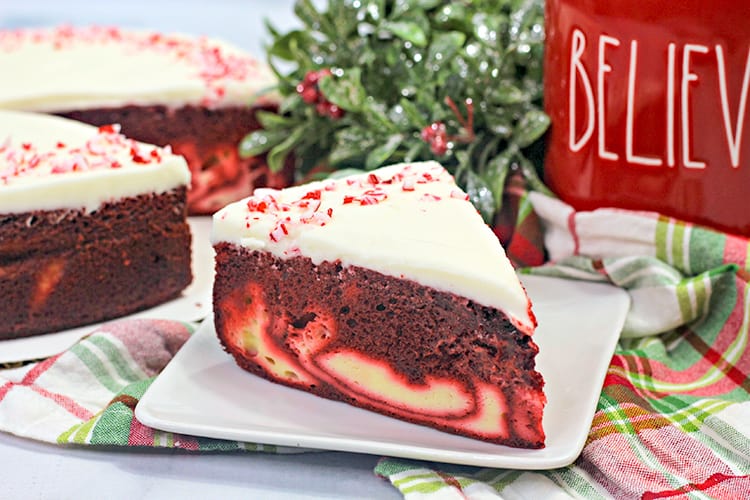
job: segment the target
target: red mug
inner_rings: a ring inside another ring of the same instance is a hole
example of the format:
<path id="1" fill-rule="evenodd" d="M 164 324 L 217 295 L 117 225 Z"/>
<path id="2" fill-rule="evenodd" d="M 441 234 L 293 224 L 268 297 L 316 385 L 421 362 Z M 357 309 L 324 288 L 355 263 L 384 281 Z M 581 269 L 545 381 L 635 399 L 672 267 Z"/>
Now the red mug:
<path id="1" fill-rule="evenodd" d="M 581 211 L 606 206 L 651 211 L 750 237 L 750 122 L 750 88 L 750 1 L 746 0 L 547 0 L 545 8 L 546 38 L 544 69 L 544 103 L 552 123 L 547 140 L 544 174 L 547 184 L 559 197 Z"/>

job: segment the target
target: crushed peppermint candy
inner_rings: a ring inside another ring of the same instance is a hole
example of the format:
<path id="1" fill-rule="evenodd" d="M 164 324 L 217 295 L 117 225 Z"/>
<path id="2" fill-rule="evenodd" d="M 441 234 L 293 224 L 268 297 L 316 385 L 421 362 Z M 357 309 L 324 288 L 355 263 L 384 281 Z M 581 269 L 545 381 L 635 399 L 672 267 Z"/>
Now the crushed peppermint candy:
<path id="1" fill-rule="evenodd" d="M 63 174 L 102 169 L 118 169 L 123 166 L 122 161 L 128 159 L 136 164 L 145 165 L 161 163 L 164 154 L 170 154 L 170 149 L 141 144 L 120 134 L 120 125 L 106 125 L 99 128 L 94 135 L 82 145 L 69 145 L 58 141 L 52 149 L 45 149 L 28 142 L 14 144 L 12 137 L 7 137 L 0 145 L 0 185 L 6 185 L 19 178 Z"/>
<path id="2" fill-rule="evenodd" d="M 21 49 L 27 44 L 47 45 L 57 52 L 83 45 L 120 46 L 124 52 L 136 54 L 141 51 L 163 54 L 173 60 L 187 65 L 192 69 L 194 76 L 205 84 L 205 93 L 201 101 L 201 105 L 212 105 L 218 103 L 225 97 L 227 84 L 231 82 L 246 83 L 257 80 L 261 70 L 260 62 L 251 56 L 233 52 L 205 37 L 193 38 L 149 32 L 133 32 L 105 26 L 75 27 L 65 25 L 50 29 L 26 29 L 0 30 L 0 52 L 11 52 Z"/>
<path id="3" fill-rule="evenodd" d="M 440 201 L 442 198 L 439 196 L 435 195 L 431 193 L 424 193 L 420 199 L 422 201 Z"/>
<path id="4" fill-rule="evenodd" d="M 446 189 L 444 181 L 450 174 L 439 166 L 426 170 L 407 164 L 396 170 L 386 171 L 382 169 L 372 173 L 310 184 L 306 190 L 304 186 L 283 190 L 263 188 L 256 190 L 254 195 L 245 201 L 246 211 L 244 225 L 247 229 L 265 231 L 271 243 L 279 243 L 307 226 L 324 226 L 333 219 L 337 206 L 360 206 L 365 207 L 380 204 L 393 196 L 410 197 L 419 202 L 433 202 L 450 199 L 469 201 L 468 195 L 458 188 Z M 284 250 L 285 254 L 293 255 L 295 251 L 294 247 Z"/>

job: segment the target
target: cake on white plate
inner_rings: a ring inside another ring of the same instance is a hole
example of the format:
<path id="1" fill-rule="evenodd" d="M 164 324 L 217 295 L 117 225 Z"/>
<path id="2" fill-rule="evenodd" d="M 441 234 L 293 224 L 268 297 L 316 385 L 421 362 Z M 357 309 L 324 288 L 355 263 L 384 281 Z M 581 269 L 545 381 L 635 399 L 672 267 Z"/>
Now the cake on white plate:
<path id="1" fill-rule="evenodd" d="M 117 317 L 147 308 L 175 297 L 191 282 L 191 234 L 186 219 L 186 195 L 191 175 L 184 158 L 164 148 L 137 142 L 122 135 L 116 125 L 95 127 L 71 120 L 42 114 L 0 110 L 0 293 L 4 299 L 0 303 L 0 340 L 58 331 Z"/>
<path id="2" fill-rule="evenodd" d="M 532 448 L 544 447 L 542 416 L 545 402 L 542 377 L 534 367 L 538 348 L 532 339 L 536 324 L 530 302 L 498 240 L 445 168 L 434 162 L 394 165 L 351 177 L 312 183 L 282 190 L 260 189 L 250 198 L 228 205 L 214 215 L 212 239 L 216 253 L 216 277 L 214 287 L 214 320 L 220 342 L 242 368 L 273 381 L 404 420 L 495 443 Z"/>

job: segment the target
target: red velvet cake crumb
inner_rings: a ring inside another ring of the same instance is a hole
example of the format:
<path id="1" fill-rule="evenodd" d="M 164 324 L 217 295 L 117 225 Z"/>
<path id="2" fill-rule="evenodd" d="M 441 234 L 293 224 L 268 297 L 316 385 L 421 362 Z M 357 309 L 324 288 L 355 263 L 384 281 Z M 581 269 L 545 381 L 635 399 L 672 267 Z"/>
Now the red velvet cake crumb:
<path id="1" fill-rule="evenodd" d="M 242 368 L 269 380 L 401 419 L 484 441 L 524 448 L 543 448 L 542 412 L 545 401 L 542 376 L 535 370 L 535 357 L 539 349 L 530 336 L 518 330 L 502 312 L 459 296 L 355 266 L 346 267 L 337 262 L 323 262 L 316 265 L 307 257 L 278 258 L 267 252 L 251 250 L 220 242 L 216 248 L 216 275 L 214 291 L 215 326 L 222 344 Z"/>
<path id="2" fill-rule="evenodd" d="M 65 329 L 121 316 L 156 305 L 177 296 L 192 280 L 190 259 L 191 233 L 185 218 L 185 187 L 161 194 L 146 194 L 105 204 L 93 212 L 65 209 L 9 214 L 0 214 L 0 288 L 3 292 L 3 299 L 0 303 L 0 340 L 23 337 Z"/>

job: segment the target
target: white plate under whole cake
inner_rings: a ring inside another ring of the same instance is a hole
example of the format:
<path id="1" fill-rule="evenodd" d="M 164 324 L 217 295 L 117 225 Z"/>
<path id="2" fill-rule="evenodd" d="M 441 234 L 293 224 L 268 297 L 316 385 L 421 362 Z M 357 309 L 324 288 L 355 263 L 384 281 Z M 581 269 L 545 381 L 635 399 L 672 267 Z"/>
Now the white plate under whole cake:
<path id="1" fill-rule="evenodd" d="M 135 318 L 171 319 L 182 321 L 200 321 L 212 312 L 212 291 L 214 270 L 213 265 L 213 249 L 210 242 L 211 217 L 188 217 L 192 235 L 192 263 L 193 281 L 177 298 L 145 310 L 116 319 Z M 0 363 L 8 363 L 45 358 L 63 351 L 103 323 L 96 323 L 53 333 L 0 341 Z"/>
<path id="2" fill-rule="evenodd" d="M 548 400 L 543 422 L 547 437 L 546 448 L 537 450 L 519 449 L 466 438 L 405 422 L 266 381 L 243 370 L 221 349 L 211 319 L 207 319 L 154 382 L 136 407 L 136 417 L 146 425 L 171 432 L 249 442 L 374 454 L 477 466 L 525 469 L 550 469 L 568 465 L 578 457 L 585 443 L 606 373 L 629 306 L 629 298 L 624 291 L 607 285 L 523 275 L 522 280 L 533 303 L 539 325 L 534 338 L 540 349 L 536 364 L 546 381 L 545 390 Z"/>

